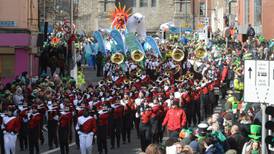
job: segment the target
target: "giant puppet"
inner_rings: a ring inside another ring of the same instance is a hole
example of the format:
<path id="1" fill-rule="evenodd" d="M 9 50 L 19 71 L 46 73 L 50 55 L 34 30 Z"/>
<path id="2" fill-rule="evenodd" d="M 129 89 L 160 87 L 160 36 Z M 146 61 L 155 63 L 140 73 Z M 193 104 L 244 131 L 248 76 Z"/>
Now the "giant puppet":
<path id="1" fill-rule="evenodd" d="M 119 65 L 122 64 L 126 56 L 130 57 L 136 62 L 142 62 L 145 56 L 145 53 L 143 45 L 145 44 L 146 39 L 145 18 L 141 13 L 138 13 L 130 14 L 130 9 L 126 9 L 126 6 L 121 7 L 120 3 L 111 14 L 112 23 L 111 26 L 111 30 L 108 35 L 108 39 L 107 39 L 105 44 L 100 43 L 99 47 L 100 46 L 104 46 L 106 44 L 111 44 L 111 55 L 110 59 L 112 63 L 115 63 Z M 98 32 L 96 32 L 94 36 L 96 40 L 99 39 L 99 42 L 102 42 L 102 37 L 98 37 Z M 153 47 L 155 47 L 155 44 L 153 44 Z M 154 41 L 149 41 L 152 42 Z"/>

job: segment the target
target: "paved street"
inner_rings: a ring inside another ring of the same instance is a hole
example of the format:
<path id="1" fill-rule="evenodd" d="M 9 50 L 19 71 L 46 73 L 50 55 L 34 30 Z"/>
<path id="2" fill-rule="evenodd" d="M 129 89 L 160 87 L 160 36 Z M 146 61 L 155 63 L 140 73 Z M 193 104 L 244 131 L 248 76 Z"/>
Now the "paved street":
<path id="1" fill-rule="evenodd" d="M 131 135 L 132 133 L 132 142 L 130 143 L 125 144 L 121 144 L 119 149 L 116 148 L 112 150 L 110 150 L 110 139 L 108 139 L 108 145 L 109 153 L 112 154 L 137 154 L 141 153 L 140 148 L 140 144 L 136 134 L 136 130 L 132 130 Z M 41 154 L 59 154 L 60 152 L 59 148 L 57 148 L 49 150 L 48 147 L 47 137 L 47 133 L 46 132 L 44 133 L 45 141 L 44 145 L 40 145 L 40 150 Z M 74 142 L 70 144 L 70 153 L 75 154 L 80 153 L 79 149 L 77 149 L 75 142 Z M 19 142 L 17 142 L 17 153 L 23 154 L 27 154 L 30 152 L 26 151 L 20 151 L 19 144 Z M 93 153 L 98 154 L 96 140 L 94 145 L 93 152 Z"/>
<path id="2" fill-rule="evenodd" d="M 137 154 L 141 153 L 140 148 L 140 143 L 137 137 L 135 129 L 134 128 L 131 132 L 132 135 L 131 136 L 132 141 L 129 145 L 129 143 L 125 144 L 121 144 L 119 149 L 116 148 L 112 150 L 110 150 L 110 139 L 108 139 L 108 144 L 109 154 Z M 45 141 L 44 145 L 40 145 L 40 153 L 43 154 L 59 154 L 60 152 L 59 148 L 57 148 L 49 150 L 48 146 L 47 133 L 45 130 L 44 135 Z M 89 83 L 95 83 L 95 82 L 100 80 L 101 79 L 100 77 L 96 77 L 96 71 L 93 70 L 88 68 L 84 68 L 85 72 L 86 82 Z M 80 153 L 79 149 L 77 149 L 76 145 L 73 137 L 73 141 L 70 145 L 70 153 L 75 154 Z M 17 153 L 23 154 L 27 154 L 29 153 L 27 149 L 27 151 L 20 151 L 19 142 L 18 140 L 17 145 Z M 93 153 L 98 154 L 96 140 L 94 145 L 93 152 Z"/>

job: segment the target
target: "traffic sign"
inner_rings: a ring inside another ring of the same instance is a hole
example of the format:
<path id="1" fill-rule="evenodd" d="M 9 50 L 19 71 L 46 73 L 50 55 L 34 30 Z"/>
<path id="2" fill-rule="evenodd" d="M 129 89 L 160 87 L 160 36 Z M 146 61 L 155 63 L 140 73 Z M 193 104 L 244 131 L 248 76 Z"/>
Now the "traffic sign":
<path id="1" fill-rule="evenodd" d="M 274 61 L 253 60 L 247 60 L 245 61 L 244 82 L 244 101 L 249 102 L 263 103 L 267 103 L 274 104 L 274 95 L 270 95 L 272 94 L 270 93 L 274 91 Z"/>

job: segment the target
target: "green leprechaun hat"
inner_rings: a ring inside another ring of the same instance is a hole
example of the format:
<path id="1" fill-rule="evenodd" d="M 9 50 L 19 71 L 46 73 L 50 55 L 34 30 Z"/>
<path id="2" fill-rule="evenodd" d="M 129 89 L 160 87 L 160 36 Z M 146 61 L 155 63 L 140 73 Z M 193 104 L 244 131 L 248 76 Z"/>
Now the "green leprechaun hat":
<path id="1" fill-rule="evenodd" d="M 250 138 L 255 140 L 255 141 L 259 140 L 261 136 L 260 137 L 261 131 L 261 126 L 259 125 L 250 125 L 250 133 L 252 134 L 248 135 Z"/>
<path id="2" fill-rule="evenodd" d="M 233 102 L 232 105 L 232 110 L 237 110 L 238 108 L 238 103 L 237 102 Z"/>

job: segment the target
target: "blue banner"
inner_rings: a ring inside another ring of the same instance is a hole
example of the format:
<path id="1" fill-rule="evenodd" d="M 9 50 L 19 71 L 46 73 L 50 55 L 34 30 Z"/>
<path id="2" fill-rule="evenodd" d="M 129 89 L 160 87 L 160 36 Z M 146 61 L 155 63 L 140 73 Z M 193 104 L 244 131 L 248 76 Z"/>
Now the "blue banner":
<path id="1" fill-rule="evenodd" d="M 99 31 L 97 31 L 93 33 L 93 37 L 97 40 L 98 44 L 98 51 L 103 52 L 101 53 L 106 54 L 106 50 L 104 42 L 102 35 Z"/>
<path id="2" fill-rule="evenodd" d="M 127 35 L 126 33 L 125 40 L 128 50 L 134 51 L 132 50 L 139 50 L 143 52 L 144 52 L 144 50 L 141 44 L 137 38 L 136 38 L 135 34 L 131 33 L 128 33 Z"/>
<path id="3" fill-rule="evenodd" d="M 191 28 L 187 28 L 173 27 L 169 27 L 169 31 L 172 33 L 179 33 L 188 32 L 192 32 L 192 29 Z"/>
<path id="4" fill-rule="evenodd" d="M 120 52 L 124 52 L 125 54 L 125 48 L 122 36 L 118 30 L 112 30 L 110 34 L 113 39 L 116 43 L 116 50 Z"/>
<path id="5" fill-rule="evenodd" d="M 162 57 L 160 50 L 156 42 L 153 37 L 149 36 L 147 36 L 146 39 L 146 41 L 151 47 L 154 51 L 156 55 Z"/>

